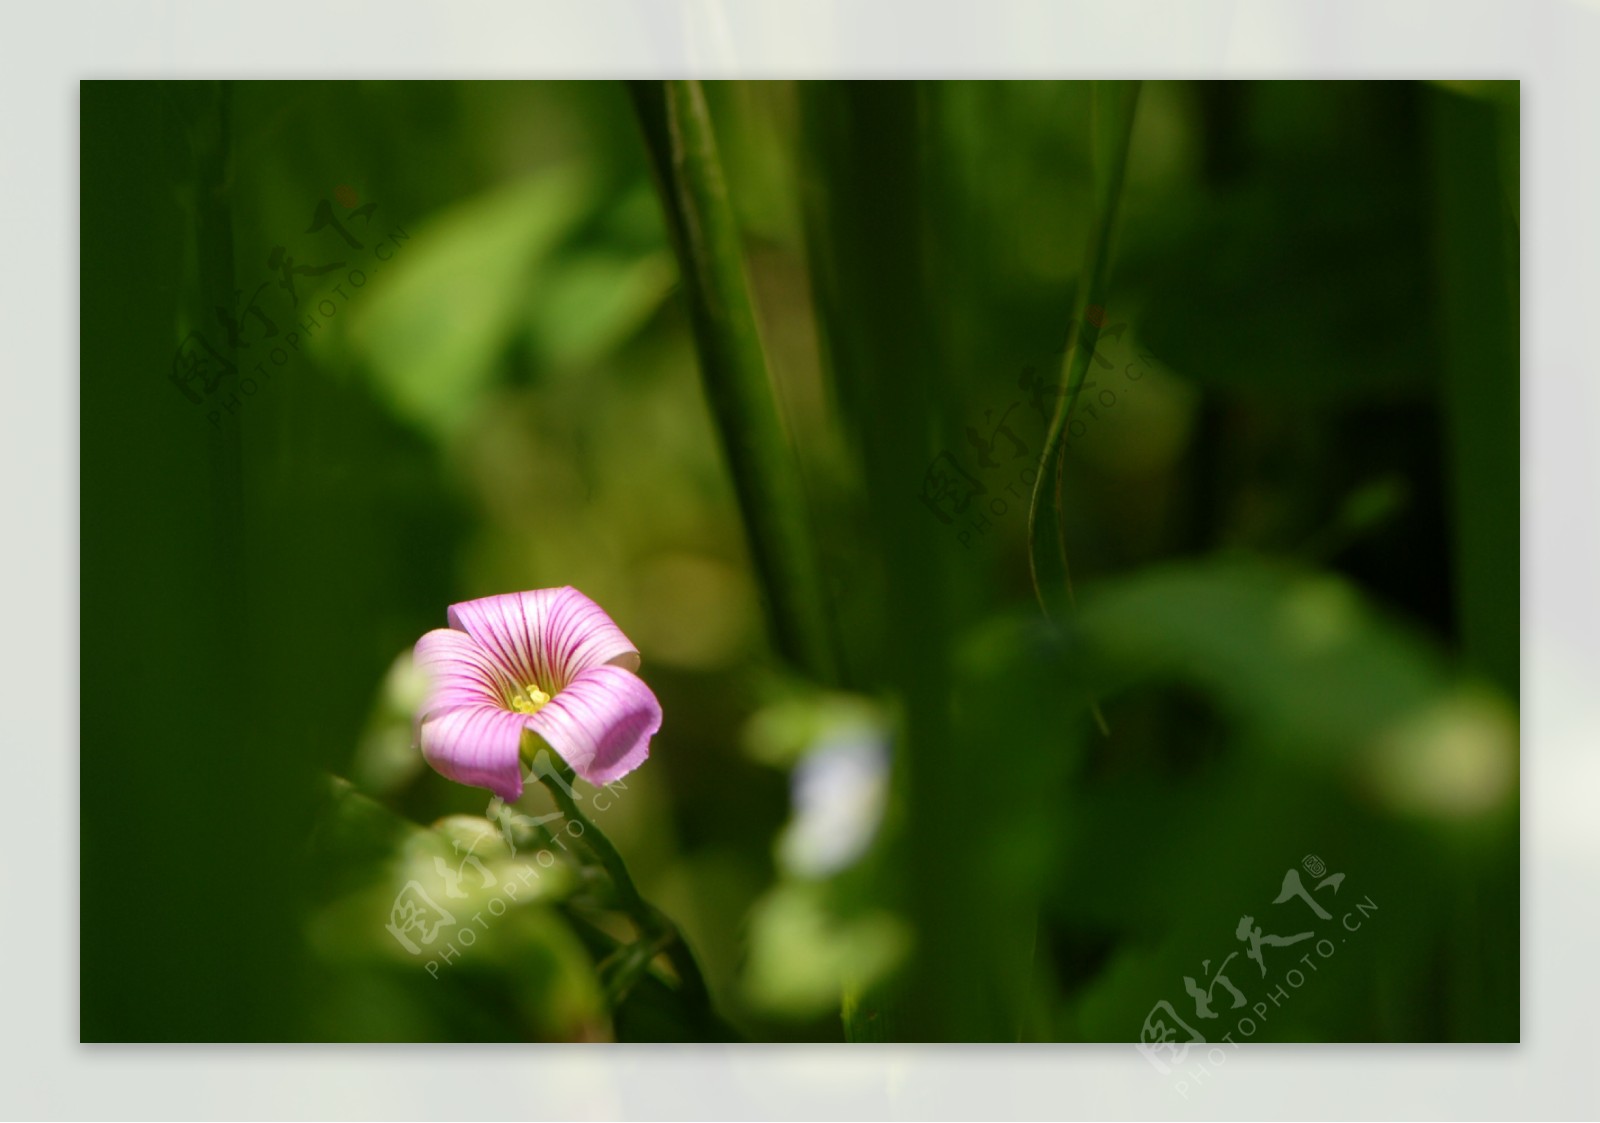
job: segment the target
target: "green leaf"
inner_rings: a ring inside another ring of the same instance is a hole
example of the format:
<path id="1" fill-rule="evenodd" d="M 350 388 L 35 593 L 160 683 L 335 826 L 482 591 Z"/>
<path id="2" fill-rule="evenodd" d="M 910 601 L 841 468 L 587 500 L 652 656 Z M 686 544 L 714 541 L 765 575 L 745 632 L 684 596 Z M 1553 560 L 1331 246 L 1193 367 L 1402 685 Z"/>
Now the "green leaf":
<path id="1" fill-rule="evenodd" d="M 753 1005 L 773 1013 L 794 1017 L 816 1016 L 838 1007 L 845 988 L 867 989 L 883 979 L 902 961 L 911 943 L 905 924 L 886 910 L 840 913 L 829 905 L 825 889 L 801 883 L 788 883 L 773 890 L 755 907 L 750 920 L 750 956 L 745 978 L 746 997 Z"/>
<path id="2" fill-rule="evenodd" d="M 541 264 L 583 214 L 589 189 L 583 178 L 561 168 L 470 199 L 424 223 L 415 224 L 383 270 L 374 273 L 361 300 L 350 304 L 345 345 L 368 370 L 379 392 L 397 416 L 438 439 L 449 435 L 470 417 L 499 372 L 501 360 L 517 334 L 527 330 L 527 293 L 538 292 Z"/>
<path id="3" fill-rule="evenodd" d="M 1517 716 L 1502 694 L 1452 668 L 1438 648 L 1372 610 L 1355 587 L 1338 578 L 1248 559 L 1222 559 L 1162 566 L 1097 585 L 1080 609 L 1076 632 L 1088 649 L 1101 686 L 1120 688 L 1145 680 L 1180 681 L 1205 693 L 1238 728 L 1244 746 L 1331 774 L 1390 810 L 1437 819 L 1473 821 L 1515 813 L 1518 760 Z"/>

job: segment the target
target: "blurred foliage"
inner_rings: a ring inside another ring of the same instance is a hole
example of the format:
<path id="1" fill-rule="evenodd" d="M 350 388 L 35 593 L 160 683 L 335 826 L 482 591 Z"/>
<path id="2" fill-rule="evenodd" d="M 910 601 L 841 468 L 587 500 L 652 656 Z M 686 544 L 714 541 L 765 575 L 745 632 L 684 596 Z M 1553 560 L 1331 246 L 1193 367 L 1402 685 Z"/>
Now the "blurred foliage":
<path id="1" fill-rule="evenodd" d="M 1081 308 L 1094 205 L 1090 87 L 1074 83 L 708 83 L 703 90 L 732 229 L 757 332 L 735 396 L 771 392 L 779 427 L 746 429 L 698 358 L 717 346 L 716 273 L 681 284 L 683 206 L 652 181 L 649 140 L 623 87 L 599 83 L 92 83 L 82 93 L 82 1034 L 85 1040 L 1135 1040 L 1156 1002 L 1193 1011 L 1184 983 L 1222 963 L 1253 1005 L 1305 948 L 1267 949 L 1270 981 L 1234 935 L 1245 914 L 1274 930 L 1285 872 L 1316 856 L 1345 879 L 1311 899 L 1377 910 L 1255 1033 L 1258 1040 L 1514 1040 L 1518 1038 L 1517 85 L 1509 83 L 1145 83 L 1138 101 L 1104 307 Z M 580 801 L 699 957 L 718 1017 L 693 1012 L 665 959 L 635 968 L 605 887 L 563 848 L 549 795 L 534 785 L 514 809 L 432 774 L 413 748 L 413 641 L 465 597 L 567 583 L 597 599 L 636 643 L 667 718 L 643 769 Z M 1038 614 L 1029 580 L 1027 503 L 1066 351 L 1087 314 L 1105 317 L 1065 439 L 1061 528 L 1079 605 L 1053 626 Z M 822 579 L 772 587 L 784 564 L 752 564 L 777 524 L 814 552 Z M 770 621 L 799 618 L 835 647 L 808 667 L 787 660 Z M 780 483 L 774 491 L 730 470 L 751 454 Z M 432 906 L 451 916 L 431 941 L 412 921 Z M 185 380 L 176 348 L 216 364 Z"/>

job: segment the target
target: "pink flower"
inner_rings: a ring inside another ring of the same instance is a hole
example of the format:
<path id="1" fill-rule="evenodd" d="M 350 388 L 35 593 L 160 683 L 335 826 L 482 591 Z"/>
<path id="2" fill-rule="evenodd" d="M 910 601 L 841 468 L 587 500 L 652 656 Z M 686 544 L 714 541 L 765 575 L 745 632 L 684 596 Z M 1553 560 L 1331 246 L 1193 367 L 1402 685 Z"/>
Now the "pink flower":
<path id="1" fill-rule="evenodd" d="M 641 660 L 636 648 L 598 605 L 576 589 L 568 587 L 491 596 L 450 606 L 447 628 L 427 632 L 415 646 L 416 663 L 428 677 L 428 690 L 417 719 L 423 756 L 437 772 L 459 783 L 486 788 L 509 802 L 519 798 L 524 787 L 520 758 L 525 738 L 535 747 L 541 739 L 584 779 L 595 785 L 607 784 L 642 764 L 663 717 L 653 691 L 634 673 Z"/>

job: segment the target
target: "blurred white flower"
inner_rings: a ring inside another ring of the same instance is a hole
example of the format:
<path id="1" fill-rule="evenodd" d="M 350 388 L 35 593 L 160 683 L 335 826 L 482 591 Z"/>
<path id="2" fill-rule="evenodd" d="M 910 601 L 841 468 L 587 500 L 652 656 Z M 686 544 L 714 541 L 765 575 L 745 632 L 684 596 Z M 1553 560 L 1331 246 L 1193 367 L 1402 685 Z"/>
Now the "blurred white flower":
<path id="1" fill-rule="evenodd" d="M 822 878 L 837 873 L 860 858 L 872 841 L 881 822 L 887 795 L 889 756 L 886 731 L 871 727 L 856 726 L 831 733 L 819 742 L 796 764 L 790 784 L 795 814 L 779 840 L 778 859 L 791 872 L 801 877 Z"/>

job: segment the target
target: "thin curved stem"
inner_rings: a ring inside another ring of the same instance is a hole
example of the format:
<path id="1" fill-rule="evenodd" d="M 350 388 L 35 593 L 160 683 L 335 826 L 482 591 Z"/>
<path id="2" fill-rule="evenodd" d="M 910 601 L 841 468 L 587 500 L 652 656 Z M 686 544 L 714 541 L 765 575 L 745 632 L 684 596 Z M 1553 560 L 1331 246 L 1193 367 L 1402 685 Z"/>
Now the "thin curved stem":
<path id="1" fill-rule="evenodd" d="M 1099 338 L 1110 266 L 1112 237 L 1125 173 L 1139 88 L 1137 81 L 1096 83 L 1094 110 L 1094 183 L 1095 211 L 1079 286 L 1074 329 L 1063 363 L 1063 383 L 1051 421 L 1029 505 L 1028 526 L 1030 576 L 1037 599 L 1047 617 L 1051 615 L 1045 581 L 1040 572 L 1040 514 L 1048 486 L 1053 492 L 1055 556 L 1070 609 L 1074 598 L 1066 556 L 1062 485 L 1065 458 L 1064 435 Z"/>
<path id="2" fill-rule="evenodd" d="M 1113 235 L 1131 141 L 1132 129 L 1139 91 L 1139 82 L 1096 82 L 1093 109 L 1093 165 L 1095 210 L 1079 286 L 1074 328 L 1063 363 L 1063 380 L 1030 499 L 1028 515 L 1028 555 L 1030 578 L 1042 613 L 1052 618 L 1045 580 L 1040 573 L 1040 513 L 1048 481 L 1052 496 L 1055 557 L 1069 612 L 1077 607 L 1067 557 L 1064 505 L 1065 433 L 1088 371 L 1104 320 L 1103 309 L 1109 276 Z M 1090 694 L 1087 706 L 1102 735 L 1109 736 L 1109 728 L 1097 700 Z"/>

